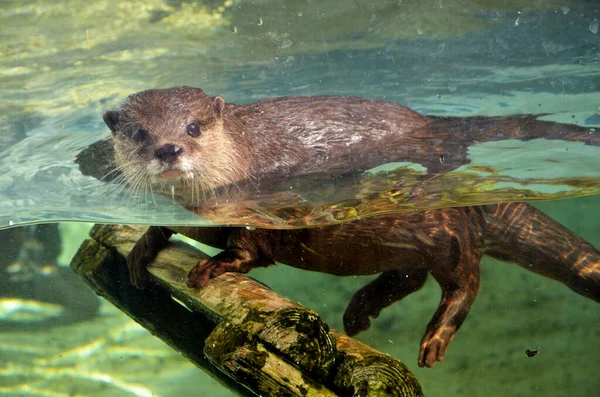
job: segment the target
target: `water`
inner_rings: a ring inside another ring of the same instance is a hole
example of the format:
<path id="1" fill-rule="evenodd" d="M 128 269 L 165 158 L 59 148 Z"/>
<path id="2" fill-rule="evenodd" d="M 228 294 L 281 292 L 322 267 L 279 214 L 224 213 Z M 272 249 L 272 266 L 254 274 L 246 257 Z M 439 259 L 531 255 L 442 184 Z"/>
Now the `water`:
<path id="1" fill-rule="evenodd" d="M 1 6 L 2 42 L 0 101 L 0 225 L 62 220 L 105 222 L 172 223 L 190 221 L 190 214 L 167 202 L 160 205 L 110 195 L 104 183 L 81 174 L 73 161 L 82 148 L 109 134 L 99 114 L 118 105 L 127 95 L 146 88 L 191 85 L 239 104 L 282 95 L 352 95 L 398 102 L 424 114 L 461 116 L 548 113 L 551 120 L 600 129 L 600 37 L 597 29 L 600 11 L 594 1 L 562 2 L 539 1 L 524 8 L 522 2 L 506 1 L 492 9 L 487 1 L 393 1 L 342 3 L 333 1 L 281 4 L 275 1 L 205 2 L 147 0 L 142 4 L 111 1 L 3 2 Z M 422 382 L 427 395 L 481 394 L 514 395 L 594 395 L 600 386 L 593 370 L 599 366 L 598 305 L 551 281 L 492 261 L 485 262 L 481 297 L 450 348 L 448 359 L 431 371 L 416 368 L 416 353 L 421 335 L 440 293 L 432 286 L 383 313 L 361 340 L 406 361 Z M 30 334 L 7 334 L 1 351 L 0 394 L 25 395 L 15 385 L 37 376 L 42 389 L 62 396 L 70 383 L 66 378 L 39 374 L 45 359 L 106 337 L 110 330 L 131 325 L 106 306 L 95 323 L 81 323 L 71 345 L 49 343 L 62 329 Z M 597 189 L 600 168 L 598 148 L 579 144 L 552 144 L 532 142 L 474 147 L 474 164 L 497 167 L 501 174 L 517 178 L 585 178 Z M 321 312 L 334 327 L 341 328 L 340 316 L 351 292 L 364 282 L 303 273 L 280 267 L 258 272 L 272 287 Z M 115 369 L 123 363 L 111 338 L 108 349 L 93 349 L 95 358 L 88 368 L 77 359 L 59 366 L 81 374 L 98 370 L 124 382 L 147 385 L 157 396 L 179 395 L 145 373 L 139 375 Z M 600 240 L 597 218 L 597 197 L 541 204 L 546 211 L 599 247 Z M 189 367 L 176 374 L 174 367 L 182 365 L 170 352 L 139 330 L 144 368 L 160 372 L 160 379 L 186 378 L 186 385 L 209 382 Z M 566 188 L 551 182 L 528 185 L 533 192 L 562 195 Z M 115 395 L 114 381 L 104 393 L 101 387 L 88 389 L 75 382 L 73 387 L 84 395 Z M 32 358 L 26 347 L 34 342 L 47 345 Z M 528 359 L 523 351 L 538 348 L 539 355 Z M 165 359 L 161 361 L 152 355 L 156 348 Z"/>
<path id="2" fill-rule="evenodd" d="M 590 27 L 597 15 L 593 5 L 575 4 L 561 8 L 545 3 L 528 12 L 510 4 L 498 11 L 467 3 L 441 3 L 431 11 L 416 5 L 387 2 L 342 10 L 331 4 L 278 7 L 244 2 L 222 8 L 212 3 L 209 9 L 190 2 L 173 3 L 151 2 L 142 7 L 127 3 L 115 7 L 105 1 L 90 5 L 73 1 L 60 3 L 43 2 L 30 5 L 5 3 L 3 17 L 6 28 L 2 104 L 5 130 L 0 157 L 0 227 L 38 221 L 62 220 L 177 224 L 202 221 L 152 195 L 115 194 L 107 184 L 81 174 L 72 159 L 83 147 L 110 134 L 99 116 L 102 111 L 116 107 L 127 95 L 143 89 L 187 84 L 201 87 L 211 95 L 220 94 L 229 102 L 244 103 L 276 96 L 330 94 L 359 96 L 399 102 L 425 114 L 470 116 L 549 113 L 547 119 L 584 125 L 592 138 L 597 140 L 598 35 Z M 470 177 L 459 183 L 452 173 L 436 179 L 437 186 L 426 173 L 416 178 L 426 195 L 422 201 L 409 202 L 405 209 L 527 198 L 555 198 L 600 192 L 600 149 L 575 143 L 560 143 L 550 151 L 534 140 L 508 148 L 497 143 L 480 143 L 470 149 L 471 162 L 494 168 L 481 174 L 463 166 L 457 172 Z M 380 203 L 370 203 L 362 213 L 353 201 L 363 181 L 358 179 L 347 193 L 325 198 L 323 189 L 293 191 L 285 207 L 307 199 L 307 212 L 326 203 L 343 214 L 362 216 L 379 211 Z M 547 152 L 548 156 L 535 160 L 548 172 L 544 173 L 525 160 Z M 234 217 L 215 218 L 214 223 L 245 223 Z M 291 223 L 274 215 L 267 223 L 283 226 Z M 243 205 L 259 208 L 264 196 Z M 450 201 L 439 192 L 450 192 Z M 322 195 L 322 202 L 310 198 Z"/>

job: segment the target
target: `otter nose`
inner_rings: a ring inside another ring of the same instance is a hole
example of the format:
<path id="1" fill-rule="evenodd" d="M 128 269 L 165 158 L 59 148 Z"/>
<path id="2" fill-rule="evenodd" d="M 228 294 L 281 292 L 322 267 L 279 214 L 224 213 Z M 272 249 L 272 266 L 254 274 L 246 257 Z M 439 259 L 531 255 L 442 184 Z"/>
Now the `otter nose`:
<path id="1" fill-rule="evenodd" d="M 183 151 L 182 147 L 172 144 L 166 144 L 158 148 L 155 152 L 155 157 L 162 162 L 170 163 L 177 159 Z"/>

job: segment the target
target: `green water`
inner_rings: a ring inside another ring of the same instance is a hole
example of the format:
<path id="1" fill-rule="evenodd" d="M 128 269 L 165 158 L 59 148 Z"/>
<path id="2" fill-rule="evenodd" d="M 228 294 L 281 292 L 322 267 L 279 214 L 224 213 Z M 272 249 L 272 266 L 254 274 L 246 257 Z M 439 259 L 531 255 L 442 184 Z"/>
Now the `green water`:
<path id="1" fill-rule="evenodd" d="M 395 101 L 427 114 L 468 116 L 548 113 L 550 119 L 598 129 L 600 125 L 600 59 L 599 8 L 595 1 L 535 2 L 535 6 L 508 0 L 492 7 L 490 1 L 361 1 L 349 3 L 336 1 L 151 1 L 133 2 L 71 0 L 59 2 L 3 1 L 0 6 L 1 37 L 0 80 L 0 225 L 46 220 L 124 221 L 131 218 L 148 224 L 165 218 L 148 219 L 148 211 L 132 211 L 127 200 L 108 198 L 101 182 L 81 174 L 72 159 L 84 147 L 109 134 L 99 114 L 121 102 L 129 94 L 146 88 L 192 85 L 240 104 L 282 95 L 351 95 Z M 600 340 L 600 305 L 578 295 L 558 283 L 529 273 L 515 266 L 486 259 L 483 264 L 481 294 L 450 347 L 445 361 L 428 370 L 416 366 L 420 338 L 439 300 L 439 288 L 433 283 L 385 311 L 359 339 L 406 362 L 420 380 L 427 396 L 591 396 L 599 394 Z M 227 396 L 231 394 L 105 302 L 94 320 L 50 328 L 36 327 L 2 331 L 0 338 L 0 396 Z M 320 312 L 334 328 L 342 329 L 341 316 L 351 295 L 368 280 L 361 278 L 338 278 L 280 266 L 251 273 L 279 292 Z M 566 146 L 560 167 L 540 166 L 546 147 L 532 142 L 518 146 L 526 154 L 520 172 L 540 178 L 574 175 L 599 178 L 598 148 L 580 145 Z M 540 208 L 600 248 L 599 195 L 539 204 Z M 86 232 L 75 224 L 62 225 L 63 252 L 59 260 L 64 267 Z M 479 163 L 509 169 L 518 161 L 493 147 L 479 147 Z M 187 219 L 188 213 L 170 207 L 167 216 L 174 221 Z M 525 349 L 538 350 L 536 357 L 526 357 Z"/>
<path id="2" fill-rule="evenodd" d="M 451 1 L 428 6 L 412 1 L 355 2 L 352 6 L 342 7 L 335 1 L 313 2 L 202 2 L 152 0 L 144 3 L 100 1 L 91 3 L 75 0 L 63 2 L 2 2 L 3 23 L 0 104 L 3 132 L 0 165 L 0 226 L 56 220 L 178 224 L 200 221 L 159 195 L 134 195 L 82 174 L 73 159 L 86 145 L 110 135 L 99 114 L 118 105 L 130 94 L 147 88 L 189 85 L 203 88 L 210 95 L 221 94 L 227 102 L 242 103 L 283 95 L 350 95 L 398 102 L 425 114 L 466 116 L 547 113 L 546 119 L 583 125 L 593 141 L 600 141 L 596 129 L 599 125 L 597 89 L 598 85 L 597 9 L 588 3 L 559 4 L 539 1 L 535 7 L 524 8 L 517 2 L 504 2 L 501 8 L 483 7 L 487 2 Z M 579 143 L 552 143 L 551 151 L 534 140 L 507 147 L 497 142 L 481 142 L 468 149 L 471 163 L 488 167 L 484 173 L 465 167 L 433 179 L 426 173 L 415 177 L 426 197 L 409 202 L 403 210 L 490 201 L 600 193 L 600 148 Z M 379 206 L 364 198 L 356 204 L 357 191 L 378 186 L 357 169 L 346 192 L 340 189 L 330 198 L 321 185 L 287 192 L 289 202 L 308 201 L 307 210 L 324 205 L 363 216 Z M 244 205 L 262 212 L 261 201 L 275 200 L 263 191 L 260 196 Z M 212 221 L 231 224 L 240 220 L 225 218 Z M 385 189 L 372 192 L 373 198 L 388 194 Z M 270 224 L 285 225 L 287 220 L 273 219 Z M 333 182 L 339 187 L 349 182 L 343 179 Z"/>

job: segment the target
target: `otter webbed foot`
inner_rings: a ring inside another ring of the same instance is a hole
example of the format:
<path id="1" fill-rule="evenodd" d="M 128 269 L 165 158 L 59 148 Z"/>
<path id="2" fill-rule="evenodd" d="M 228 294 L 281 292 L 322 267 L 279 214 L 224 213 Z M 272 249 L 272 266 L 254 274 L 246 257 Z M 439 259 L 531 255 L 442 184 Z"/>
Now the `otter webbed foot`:
<path id="1" fill-rule="evenodd" d="M 456 329 L 448 329 L 446 333 L 444 330 L 439 330 L 435 333 L 427 332 L 424 336 L 421 342 L 418 363 L 419 367 L 425 367 L 432 368 L 437 361 L 443 361 L 445 357 L 448 345 L 454 337 Z"/>

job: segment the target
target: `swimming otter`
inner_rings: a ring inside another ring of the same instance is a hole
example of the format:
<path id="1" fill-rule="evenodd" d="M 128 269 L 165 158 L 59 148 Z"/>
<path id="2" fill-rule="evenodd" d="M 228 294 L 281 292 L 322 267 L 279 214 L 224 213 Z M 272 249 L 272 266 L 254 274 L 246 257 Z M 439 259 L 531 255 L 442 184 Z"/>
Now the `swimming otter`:
<path id="1" fill-rule="evenodd" d="M 183 206 L 201 214 L 202 198 L 225 187 L 260 189 L 271 183 L 300 175 L 323 174 L 334 176 L 360 171 L 388 162 L 409 161 L 420 163 L 434 174 L 466 162 L 466 147 L 479 138 L 492 139 L 551 137 L 598 145 L 598 136 L 583 128 L 539 121 L 531 116 L 504 118 L 444 118 L 423 116 L 397 104 L 356 98 L 334 97 L 293 97 L 273 99 L 242 106 L 227 104 L 218 96 L 212 98 L 195 88 L 181 87 L 163 90 L 149 90 L 130 96 L 120 109 L 104 113 L 104 120 L 113 133 L 116 164 L 130 186 L 169 192 L 169 188 L 188 196 Z M 211 278 L 228 271 L 246 272 L 255 267 L 272 265 L 276 259 L 299 268 L 341 275 L 382 274 L 354 295 L 344 315 L 345 332 L 352 335 L 369 327 L 369 316 L 377 316 L 380 310 L 421 288 L 429 272 L 443 288 L 442 300 L 421 341 L 419 365 L 431 367 L 445 356 L 447 346 L 464 320 L 477 293 L 479 282 L 479 264 L 482 253 L 515 262 L 529 270 L 560 281 L 582 295 L 600 302 L 600 254 L 595 248 L 527 204 L 514 203 L 423 211 L 367 218 L 341 225 L 299 230 L 280 230 L 233 228 L 151 227 L 135 246 L 128 259 L 132 283 L 140 287 L 145 283 L 145 267 L 166 244 L 173 233 L 178 232 L 202 242 L 226 250 L 210 260 L 200 262 L 189 274 L 188 286 L 201 287 Z"/>
<path id="2" fill-rule="evenodd" d="M 196 240 L 225 250 L 211 259 L 199 262 L 188 274 L 188 286 L 198 288 L 224 272 L 247 272 L 254 268 L 272 265 L 277 260 L 298 268 L 340 275 L 362 275 L 382 273 L 378 278 L 361 289 L 352 298 L 344 314 L 345 332 L 351 336 L 369 328 L 369 317 L 377 317 L 381 310 L 421 288 L 430 272 L 442 288 L 442 299 L 422 338 L 418 364 L 430 367 L 445 357 L 447 346 L 466 317 L 479 289 L 480 259 L 483 254 L 518 264 L 528 270 L 560 281 L 579 294 L 600 302 L 600 251 L 525 202 L 454 208 L 372 217 L 339 225 L 318 228 L 287 230 L 233 228 L 151 227 L 137 243 L 128 258 L 132 283 L 139 286 L 145 285 L 146 275 L 145 267 L 167 243 L 173 232 L 178 232 Z"/>
<path id="3" fill-rule="evenodd" d="M 530 115 L 510 117 L 438 117 L 424 116 L 396 103 L 349 97 L 323 96 L 310 97 L 300 96 L 269 99 L 241 106 L 227 103 L 219 96 L 210 97 L 200 89 L 189 87 L 147 90 L 130 96 L 119 109 L 105 112 L 102 118 L 113 133 L 116 165 L 133 189 L 179 195 L 185 208 L 206 217 L 206 199 L 212 197 L 231 199 L 234 193 L 243 192 L 243 197 L 236 196 L 236 200 L 263 198 L 266 192 L 283 193 L 293 188 L 304 193 L 310 181 L 318 180 L 310 186 L 329 186 L 335 178 L 346 178 L 358 193 L 361 187 L 357 180 L 368 170 L 386 163 L 411 162 L 424 166 L 430 175 L 449 171 L 467 162 L 467 148 L 476 141 L 544 138 L 577 141 L 600 146 L 600 135 L 584 127 L 541 121 Z M 338 179 L 332 185 L 337 190 L 342 185 Z M 249 222 L 256 226 L 265 226 L 257 222 Z"/>

